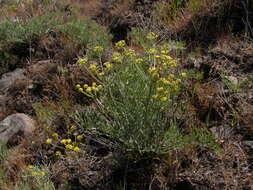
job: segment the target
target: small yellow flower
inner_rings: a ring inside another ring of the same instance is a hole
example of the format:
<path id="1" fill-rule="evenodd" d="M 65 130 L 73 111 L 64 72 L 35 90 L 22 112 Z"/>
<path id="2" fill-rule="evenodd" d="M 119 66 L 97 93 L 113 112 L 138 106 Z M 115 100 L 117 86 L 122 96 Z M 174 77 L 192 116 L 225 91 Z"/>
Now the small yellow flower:
<path id="1" fill-rule="evenodd" d="M 83 87 L 85 89 L 87 89 L 89 87 L 88 84 L 84 84 Z"/>
<path id="2" fill-rule="evenodd" d="M 93 49 L 93 51 L 99 53 L 103 51 L 103 47 L 101 46 L 95 46 Z"/>
<path id="3" fill-rule="evenodd" d="M 154 40 L 159 36 L 153 32 L 151 32 L 147 34 L 147 39 L 150 40 Z"/>
<path id="4" fill-rule="evenodd" d="M 56 151 L 55 154 L 57 156 L 61 156 L 62 155 L 60 151 Z"/>
<path id="5" fill-rule="evenodd" d="M 76 86 L 77 89 L 81 88 L 81 86 L 82 85 L 78 84 Z"/>
<path id="6" fill-rule="evenodd" d="M 156 99 L 160 96 L 157 94 L 153 95 L 152 96 L 153 99 Z"/>
<path id="7" fill-rule="evenodd" d="M 87 63 L 88 61 L 88 59 L 86 58 L 79 58 L 77 62 L 77 64 L 82 65 Z"/>
<path id="8" fill-rule="evenodd" d="M 98 73 L 99 76 L 104 76 L 105 73 L 103 72 Z"/>
<path id="9" fill-rule="evenodd" d="M 83 88 L 79 88 L 78 91 L 80 92 L 84 92 Z"/>
<path id="10" fill-rule="evenodd" d="M 47 144 L 51 144 L 52 143 L 52 139 L 50 138 L 49 137 L 46 141 Z"/>
<path id="11" fill-rule="evenodd" d="M 41 176 L 45 176 L 46 173 L 43 171 L 41 171 L 40 174 Z"/>
<path id="12" fill-rule="evenodd" d="M 124 51 L 124 55 L 129 58 L 133 58 L 135 55 L 135 51 L 132 49 L 127 49 Z"/>
<path id="13" fill-rule="evenodd" d="M 29 169 L 33 169 L 35 167 L 32 165 L 28 165 L 27 168 Z"/>
<path id="14" fill-rule="evenodd" d="M 170 52 L 167 50 L 161 50 L 161 54 L 168 54 Z"/>
<path id="15" fill-rule="evenodd" d="M 53 133 L 52 136 L 52 137 L 57 138 L 58 138 L 59 135 L 57 133 Z"/>
<path id="16" fill-rule="evenodd" d="M 62 144 L 66 144 L 67 143 L 67 139 L 63 139 L 60 141 Z"/>
<path id="17" fill-rule="evenodd" d="M 182 77 L 186 77 L 188 75 L 184 72 L 182 72 L 181 75 Z"/>
<path id="18" fill-rule="evenodd" d="M 126 45 L 125 41 L 123 40 L 120 41 L 115 44 L 116 49 L 120 50 L 121 49 Z"/>
<path id="19" fill-rule="evenodd" d="M 67 149 L 73 150 L 74 147 L 72 145 L 68 144 L 64 147 Z"/>
<path id="20" fill-rule="evenodd" d="M 32 175 L 33 177 L 37 175 L 38 173 L 34 171 L 33 170 Z"/>
<path id="21" fill-rule="evenodd" d="M 157 69 L 156 67 L 150 67 L 148 70 L 149 73 L 153 73 L 158 70 Z"/>
<path id="22" fill-rule="evenodd" d="M 147 52 L 149 54 L 156 54 L 157 52 L 158 51 L 154 48 L 150 48 Z"/>
<path id="23" fill-rule="evenodd" d="M 75 130 L 76 128 L 76 126 L 72 125 L 71 127 L 70 125 L 70 130 Z"/>
<path id="24" fill-rule="evenodd" d="M 97 92 L 100 90 L 96 87 L 92 87 L 92 91 Z"/>
<path id="25" fill-rule="evenodd" d="M 89 69 L 92 71 L 97 71 L 97 63 L 92 63 L 91 65 L 90 63 Z"/>
<path id="26" fill-rule="evenodd" d="M 169 99 L 165 96 L 163 97 L 161 97 L 161 101 L 167 101 Z"/>
<path id="27" fill-rule="evenodd" d="M 140 64 L 143 63 L 144 60 L 141 58 L 137 58 L 135 61 L 136 64 Z"/>
<path id="28" fill-rule="evenodd" d="M 73 141 L 70 139 L 66 139 L 67 144 L 68 143 L 71 143 Z"/>
<path id="29" fill-rule="evenodd" d="M 86 90 L 86 92 L 91 93 L 92 92 L 92 88 L 90 87 L 89 86 Z"/>
<path id="30" fill-rule="evenodd" d="M 73 151 L 78 152 L 81 150 L 77 147 L 75 147 L 74 146 Z"/>
<path id="31" fill-rule="evenodd" d="M 100 90 L 104 87 L 101 85 L 99 85 L 97 86 L 98 90 Z"/>
<path id="32" fill-rule="evenodd" d="M 83 136 L 82 135 L 78 135 L 77 138 L 77 140 L 81 141 L 83 138 Z"/>
<path id="33" fill-rule="evenodd" d="M 105 69 L 110 69 L 114 66 L 109 62 L 105 62 L 103 65 L 107 68 Z"/>
<path id="34" fill-rule="evenodd" d="M 112 60 L 116 62 L 120 62 L 122 58 L 120 53 L 116 52 L 115 51 L 112 55 Z"/>
<path id="35" fill-rule="evenodd" d="M 165 89 L 163 87 L 159 87 L 155 90 L 159 91 L 163 91 Z"/>

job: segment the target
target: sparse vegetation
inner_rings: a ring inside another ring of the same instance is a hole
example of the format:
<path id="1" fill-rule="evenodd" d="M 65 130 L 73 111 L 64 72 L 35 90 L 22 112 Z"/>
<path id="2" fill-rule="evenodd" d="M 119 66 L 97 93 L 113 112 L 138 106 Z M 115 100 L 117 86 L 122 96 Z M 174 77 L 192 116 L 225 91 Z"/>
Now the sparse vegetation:
<path id="1" fill-rule="evenodd" d="M 218 1 L 194 0 L 122 1 L 108 2 L 104 5 L 90 0 L 66 0 L 62 1 L 52 0 L 0 0 L 0 77 L 0 114 L 1 119 L 13 113 L 22 112 L 30 115 L 34 120 L 35 129 L 31 134 L 24 132 L 16 134 L 5 144 L 0 143 L 0 190 L 57 190 L 94 189 L 102 190 L 119 189 L 180 189 L 249 190 L 252 185 L 252 116 L 253 112 L 252 97 L 252 51 L 253 46 L 251 36 L 241 28 L 249 28 L 252 24 L 250 20 L 252 9 L 243 2 L 247 17 L 241 12 L 240 3 L 234 0 Z M 15 79 L 5 91 L 1 89 L 8 75 L 3 74 L 22 68 L 23 78 Z M 0 121 L 0 142 L 2 133 Z M 220 30 L 219 26 L 224 26 L 224 30 Z M 232 16 L 227 18 L 232 9 Z"/>

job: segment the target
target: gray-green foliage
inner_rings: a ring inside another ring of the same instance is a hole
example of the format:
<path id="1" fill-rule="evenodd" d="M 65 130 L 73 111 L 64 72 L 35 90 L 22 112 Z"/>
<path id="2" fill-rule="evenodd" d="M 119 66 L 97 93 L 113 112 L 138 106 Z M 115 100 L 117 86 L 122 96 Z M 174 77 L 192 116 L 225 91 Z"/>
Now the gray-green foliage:
<path id="1" fill-rule="evenodd" d="M 0 41 L 1 45 L 6 45 L 18 42 L 22 42 L 27 41 L 35 37 L 38 37 L 46 33 L 52 29 L 61 22 L 60 21 L 60 20 L 57 13 L 50 13 L 45 15 L 39 16 L 25 20 L 18 20 L 14 21 L 9 19 L 6 19 L 0 22 Z"/>
<path id="2" fill-rule="evenodd" d="M 65 24 L 59 26 L 59 29 L 66 34 L 71 37 L 71 38 L 75 43 L 87 46 L 92 46 L 99 45 L 104 47 L 108 45 L 109 45 L 110 41 L 111 41 L 112 37 L 105 28 L 99 25 L 94 21 L 88 19 L 85 19 L 81 20 L 75 20 Z"/>

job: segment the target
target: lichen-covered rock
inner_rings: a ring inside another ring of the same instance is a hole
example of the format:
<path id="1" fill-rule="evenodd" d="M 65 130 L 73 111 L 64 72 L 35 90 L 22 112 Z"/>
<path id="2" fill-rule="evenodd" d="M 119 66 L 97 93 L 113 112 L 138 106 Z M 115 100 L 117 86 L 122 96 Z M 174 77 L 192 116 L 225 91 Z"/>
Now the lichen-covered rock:
<path id="1" fill-rule="evenodd" d="M 14 82 L 18 79 L 23 79 L 25 78 L 24 71 L 23 69 L 16 69 L 15 71 L 11 72 L 5 73 L 0 80 L 0 93 L 5 94 L 11 85 L 15 83 Z"/>
<path id="2" fill-rule="evenodd" d="M 16 136 L 26 136 L 30 134 L 34 131 L 35 127 L 35 121 L 31 118 L 25 114 L 19 113 L 15 114 L 13 114 L 9 116 L 2 121 L 0 123 L 0 142 L 6 143 L 10 141 L 15 141 Z"/>

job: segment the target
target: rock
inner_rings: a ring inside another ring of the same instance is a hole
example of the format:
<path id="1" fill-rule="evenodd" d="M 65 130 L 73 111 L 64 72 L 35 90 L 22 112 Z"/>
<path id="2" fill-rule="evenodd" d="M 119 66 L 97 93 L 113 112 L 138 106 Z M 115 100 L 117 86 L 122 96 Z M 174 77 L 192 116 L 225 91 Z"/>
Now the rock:
<path id="1" fill-rule="evenodd" d="M 56 63 L 51 61 L 52 60 L 41 60 L 43 61 L 38 61 L 38 62 L 28 67 L 28 72 L 31 73 L 35 74 L 42 73 L 55 73 L 57 70 L 57 65 Z"/>
<path id="2" fill-rule="evenodd" d="M 244 148 L 248 151 L 253 151 L 253 141 L 247 140 L 249 141 L 243 141 L 242 144 Z"/>
<path id="3" fill-rule="evenodd" d="M 33 119 L 26 115 L 21 113 L 16 113 L 18 114 L 13 114 L 9 116 L 2 121 L 0 123 L 0 142 L 2 142 L 6 143 L 13 140 L 15 141 L 14 137 L 19 135 L 20 134 L 22 136 L 26 136 L 30 134 L 34 131 L 35 127 L 35 122 Z"/>
<path id="4" fill-rule="evenodd" d="M 1 93 L 5 94 L 6 92 L 13 83 L 14 85 L 14 82 L 18 79 L 24 79 L 26 78 L 24 74 L 24 70 L 22 69 L 16 69 L 15 71 L 11 72 L 5 73 L 0 80 L 0 93 Z"/>

